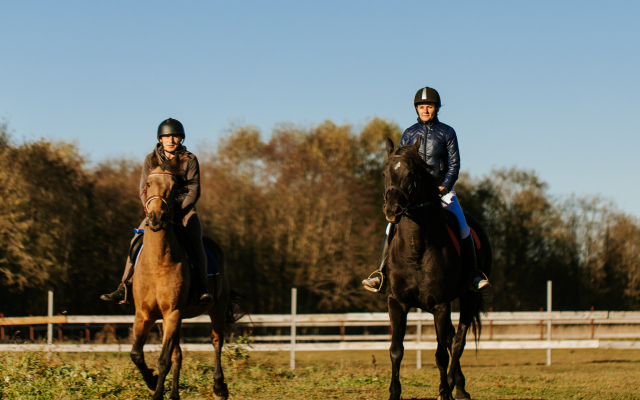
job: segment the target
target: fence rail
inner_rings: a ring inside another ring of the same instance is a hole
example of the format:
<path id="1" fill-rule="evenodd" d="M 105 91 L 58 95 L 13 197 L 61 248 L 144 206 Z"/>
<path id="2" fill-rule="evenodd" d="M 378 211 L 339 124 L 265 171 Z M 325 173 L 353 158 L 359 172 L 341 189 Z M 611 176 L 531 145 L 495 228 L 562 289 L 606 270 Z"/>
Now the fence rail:
<path id="1" fill-rule="evenodd" d="M 549 282 L 547 311 L 533 312 L 490 312 L 483 317 L 483 323 L 489 332 L 477 344 L 469 339 L 466 348 L 474 349 L 547 349 L 549 365 L 551 349 L 617 349 L 640 350 L 640 341 L 614 341 L 601 339 L 640 339 L 640 312 L 608 311 L 551 311 L 551 286 Z M 295 368 L 295 351 L 386 350 L 390 345 L 390 323 L 388 313 L 296 314 L 296 290 L 292 288 L 292 314 L 265 314 L 245 316 L 236 323 L 242 329 L 267 327 L 280 328 L 289 328 L 290 334 L 263 335 L 250 337 L 258 343 L 242 346 L 251 351 L 291 351 L 291 368 Z M 53 316 L 53 293 L 49 292 L 48 316 L 10 317 L 4 319 L 0 313 L 0 339 L 5 340 L 5 326 L 29 326 L 33 343 L 33 325 L 47 324 L 47 342 L 42 344 L 0 344 L 0 351 L 104 352 L 130 352 L 131 344 L 62 344 L 61 324 L 83 325 L 86 333 L 86 342 L 90 342 L 89 326 L 101 324 L 134 324 L 134 315 L 104 316 Z M 416 329 L 405 336 L 404 346 L 406 350 L 415 350 L 420 360 L 422 350 L 434 350 L 436 346 L 433 314 L 417 311 L 408 314 L 407 325 Z M 558 332 L 559 328 L 573 328 L 582 326 L 590 326 L 589 340 L 578 340 Z M 346 334 L 345 329 L 356 327 L 389 327 L 389 334 Z M 321 328 L 339 327 L 340 335 L 298 334 L 298 330 L 305 332 L 305 328 Z M 184 343 L 180 345 L 184 351 L 213 351 L 212 345 Z M 183 326 L 210 322 L 209 317 L 205 315 L 183 320 Z M 501 328 L 509 327 L 513 330 L 525 330 L 534 325 L 538 332 L 500 333 Z M 59 343 L 53 343 L 52 328 L 54 324 L 58 325 Z M 149 351 L 160 351 L 160 344 L 148 344 L 145 348 Z M 608 331 L 595 336 L 595 326 L 606 327 Z M 454 312 L 451 317 L 455 325 L 459 319 L 459 313 Z"/>
<path id="2" fill-rule="evenodd" d="M 550 318 L 554 324 L 590 324 L 593 320 L 594 324 L 619 324 L 640 325 L 640 312 L 634 311 L 625 312 L 621 311 L 557 311 L 549 313 L 543 312 L 490 312 L 482 318 L 484 324 L 490 322 L 494 325 L 528 325 L 541 321 L 546 321 Z M 374 326 L 389 326 L 389 313 L 375 313 L 314 314 L 296 314 L 295 319 L 297 327 Z M 51 316 L 11 317 L 0 318 L 0 326 L 51 324 L 84 324 L 88 323 L 103 324 L 113 323 L 122 324 L 132 324 L 134 320 L 134 315 L 100 316 Z M 272 327 L 291 327 L 292 318 L 291 314 L 254 314 L 240 319 L 236 324 L 259 327 L 267 326 Z M 433 322 L 433 314 L 412 312 L 408 314 L 407 322 L 409 326 L 416 325 L 418 321 L 429 324 Z M 205 315 L 183 320 L 183 324 L 210 323 L 210 318 Z M 459 319 L 459 313 L 453 311 L 452 320 L 455 324 Z"/>

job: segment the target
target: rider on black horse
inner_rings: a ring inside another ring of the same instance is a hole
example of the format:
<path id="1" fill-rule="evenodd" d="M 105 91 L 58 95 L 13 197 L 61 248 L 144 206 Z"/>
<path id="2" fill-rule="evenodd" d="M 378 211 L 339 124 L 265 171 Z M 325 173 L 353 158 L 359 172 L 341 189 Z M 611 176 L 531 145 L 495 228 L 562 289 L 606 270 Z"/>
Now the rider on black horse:
<path id="1" fill-rule="evenodd" d="M 460 157 L 456 134 L 453 128 L 440 122 L 437 116 L 441 103 L 439 94 L 435 89 L 424 87 L 417 91 L 414 100 L 414 106 L 418 115 L 418 122 L 405 130 L 400 142 L 401 146 L 414 144 L 418 137 L 422 137 L 419 155 L 430 168 L 430 173 L 439 180 L 443 206 L 457 217 L 460 228 L 460 236 L 462 240 L 462 247 L 463 260 L 467 260 L 467 266 L 471 273 L 470 282 L 472 289 L 481 290 L 490 286 L 488 279 L 477 267 L 474 242 L 453 187 L 458 177 L 460 166 Z M 383 269 L 389 249 L 388 236 L 393 226 L 388 224 L 383 240 L 379 268 L 370 277 L 362 281 L 365 289 L 375 292 L 382 290 L 383 276 Z"/>
<path id="2" fill-rule="evenodd" d="M 213 299 L 207 288 L 207 274 L 206 267 L 207 261 L 202 239 L 202 231 L 200 221 L 196 211 L 195 205 L 200 196 L 199 162 L 196 156 L 187 150 L 183 143 L 185 136 L 183 125 L 177 120 L 170 118 L 161 123 L 158 128 L 157 135 L 158 142 L 153 152 L 145 158 L 142 170 L 140 184 L 140 197 L 144 206 L 146 202 L 146 181 L 151 169 L 151 160 L 154 154 L 160 164 L 174 158 L 177 154 L 181 159 L 187 159 L 181 165 L 183 177 L 176 176 L 176 179 L 183 179 L 185 184 L 181 185 L 182 190 L 178 192 L 175 201 L 179 206 L 174 209 L 174 221 L 181 221 L 185 228 L 185 232 L 193 245 L 197 257 L 196 264 L 196 284 L 197 298 L 200 303 L 211 302 Z M 133 274 L 133 265 L 132 261 L 128 255 L 121 284 L 114 293 L 101 295 L 101 299 L 107 301 L 125 301 L 127 291 L 131 289 L 131 281 Z M 146 217 L 139 226 L 139 230 L 144 229 L 147 223 Z M 136 233 L 131 242 L 132 246 L 136 238 L 142 233 Z"/>

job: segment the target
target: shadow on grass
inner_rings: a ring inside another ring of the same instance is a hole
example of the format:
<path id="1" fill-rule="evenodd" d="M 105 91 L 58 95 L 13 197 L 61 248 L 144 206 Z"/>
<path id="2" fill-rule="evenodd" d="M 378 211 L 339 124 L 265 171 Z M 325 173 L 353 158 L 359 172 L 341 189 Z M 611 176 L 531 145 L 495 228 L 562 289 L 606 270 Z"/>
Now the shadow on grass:
<path id="1" fill-rule="evenodd" d="M 515 398 L 503 399 L 497 398 L 492 400 L 546 400 L 548 399 L 540 398 L 521 398 L 513 399 Z M 420 398 L 414 397 L 406 400 L 437 400 L 437 398 L 430 397 L 426 398 Z"/>
<path id="2" fill-rule="evenodd" d="M 640 364 L 640 360 L 595 360 L 593 361 L 589 361 L 585 363 L 590 364 L 611 364 L 616 363 L 625 364 L 629 363 L 630 364 Z"/>

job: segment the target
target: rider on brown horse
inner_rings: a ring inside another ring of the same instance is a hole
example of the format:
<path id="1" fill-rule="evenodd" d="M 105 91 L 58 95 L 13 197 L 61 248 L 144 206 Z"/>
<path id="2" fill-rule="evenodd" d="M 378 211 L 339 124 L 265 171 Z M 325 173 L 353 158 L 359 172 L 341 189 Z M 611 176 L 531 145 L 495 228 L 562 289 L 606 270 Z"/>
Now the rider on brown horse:
<path id="1" fill-rule="evenodd" d="M 439 187 L 444 207 L 455 215 L 459 223 L 463 257 L 471 273 L 470 279 L 471 287 L 475 290 L 480 290 L 490 286 L 488 279 L 477 267 L 475 253 L 475 247 L 470 230 L 458 201 L 453 187 L 458 177 L 460 166 L 460 157 L 456 134 L 453 128 L 440 122 L 437 116 L 441 103 L 439 93 L 434 89 L 427 87 L 418 90 L 414 98 L 414 106 L 418 115 L 418 122 L 404 131 L 400 142 L 401 146 L 414 144 L 419 137 L 423 138 L 419 151 L 419 155 L 430 168 L 429 172 L 441 182 Z M 375 292 L 382 290 L 383 278 L 383 269 L 389 248 L 388 237 L 393 226 L 389 223 L 383 241 L 379 268 L 368 278 L 362 281 L 365 289 Z"/>
<path id="2" fill-rule="evenodd" d="M 179 221 L 184 225 L 186 233 L 195 249 L 196 255 L 196 285 L 197 297 L 201 303 L 213 301 L 207 287 L 206 257 L 203 245 L 201 224 L 196 211 L 195 205 L 200 196 L 199 164 L 197 157 L 186 149 L 182 144 L 185 138 L 185 132 L 182 124 L 177 120 L 170 118 L 161 123 L 158 128 L 157 137 L 159 142 L 153 152 L 146 156 L 142 170 L 140 184 L 140 197 L 146 211 L 146 195 L 147 177 L 150 173 L 151 159 L 155 155 L 160 162 L 172 159 L 176 156 L 188 159 L 182 165 L 184 183 L 182 192 L 178 194 L 177 203 L 181 205 L 174 210 L 174 220 Z M 106 301 L 125 301 L 126 293 L 130 291 L 133 268 L 132 260 L 128 257 L 126 262 L 125 271 L 120 285 L 116 291 L 110 294 L 104 294 L 100 298 Z M 147 223 L 146 217 L 140 225 L 138 231 L 144 229 Z M 132 245 L 135 240 L 141 233 L 136 233 L 131 241 Z"/>

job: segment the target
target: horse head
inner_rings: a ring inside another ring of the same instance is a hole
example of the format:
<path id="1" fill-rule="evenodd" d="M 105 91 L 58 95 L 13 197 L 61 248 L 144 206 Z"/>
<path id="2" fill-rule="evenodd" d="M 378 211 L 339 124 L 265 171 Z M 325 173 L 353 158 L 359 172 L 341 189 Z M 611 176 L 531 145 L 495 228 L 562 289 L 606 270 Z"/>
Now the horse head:
<path id="1" fill-rule="evenodd" d="M 167 227 L 167 222 L 171 222 L 178 183 L 177 177 L 180 175 L 180 158 L 177 154 L 174 158 L 162 164 L 158 165 L 152 161 L 153 168 L 147 177 L 147 182 L 145 190 L 146 194 L 145 210 L 147 217 L 148 225 L 152 231 L 156 232 Z"/>
<path id="2" fill-rule="evenodd" d="M 418 151 L 421 143 L 421 137 L 412 145 L 402 146 L 395 148 L 392 140 L 388 138 L 386 144 L 388 159 L 383 169 L 382 175 L 385 187 L 384 198 L 385 202 L 383 208 L 387 221 L 395 224 L 399 222 L 402 216 L 410 210 L 424 206 L 429 203 L 419 203 L 425 199 L 425 193 L 429 193 L 426 197 L 437 200 L 437 185 L 434 179 L 428 171 L 430 167 L 426 165 L 419 155 Z"/>

